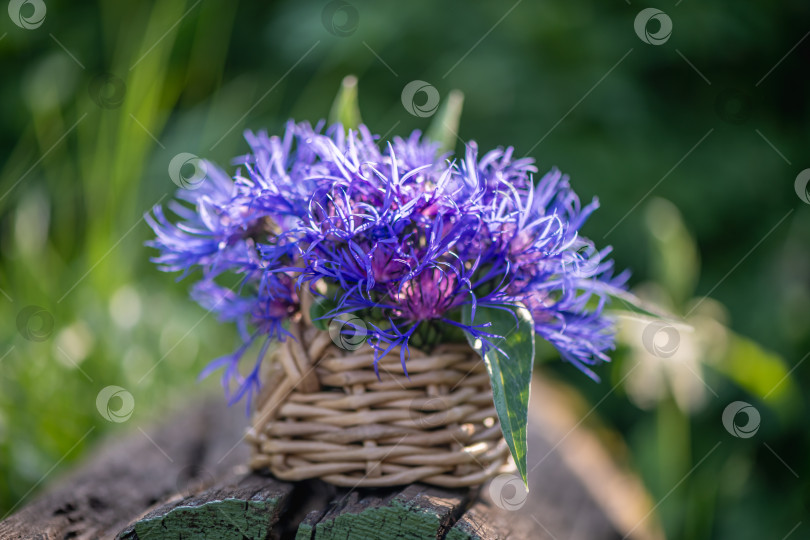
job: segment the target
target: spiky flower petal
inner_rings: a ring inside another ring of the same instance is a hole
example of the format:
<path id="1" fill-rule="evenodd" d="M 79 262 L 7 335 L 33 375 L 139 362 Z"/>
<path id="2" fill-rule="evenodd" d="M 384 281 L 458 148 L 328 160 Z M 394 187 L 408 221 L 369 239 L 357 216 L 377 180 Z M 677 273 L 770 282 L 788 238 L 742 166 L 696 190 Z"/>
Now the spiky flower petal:
<path id="1" fill-rule="evenodd" d="M 460 328 L 486 342 L 493 337 L 484 327 L 462 324 L 462 305 L 498 307 L 526 306 L 534 319 L 536 333 L 558 348 L 561 356 L 595 378 L 591 367 L 608 359 L 605 352 L 613 347 L 612 323 L 602 312 L 611 290 L 623 287 L 626 274 L 614 277 L 608 249 L 599 250 L 578 231 L 598 205 L 596 199 L 583 207 L 565 175 L 554 169 L 534 184 L 534 160 L 514 157 L 512 148 L 497 149 L 480 156 L 475 143 L 468 143 L 464 156 L 438 155 L 438 146 L 417 132 L 382 146 L 365 126 L 346 134 L 342 126 L 289 122 L 282 137 L 249 132 L 244 135 L 252 151 L 236 160 L 239 167 L 233 179 L 210 163 L 208 177 L 199 190 L 181 191 L 169 207 L 179 218 L 172 223 L 158 206 L 147 219 L 158 237 L 149 244 L 161 252 L 154 260 L 166 271 L 201 272 L 191 296 L 222 319 L 236 323 L 244 344 L 232 355 L 216 360 L 210 368 L 224 368 L 223 382 L 232 400 L 251 395 L 259 387 L 258 366 L 270 340 L 285 340 L 284 321 L 300 313 L 302 291 L 309 290 L 330 306 L 325 319 L 352 313 L 368 323 L 377 360 L 399 345 L 404 366 L 411 347 L 429 349 L 440 342 L 458 338 Z M 240 373 L 238 365 L 249 344 L 262 342 L 258 356 L 247 376 Z"/>

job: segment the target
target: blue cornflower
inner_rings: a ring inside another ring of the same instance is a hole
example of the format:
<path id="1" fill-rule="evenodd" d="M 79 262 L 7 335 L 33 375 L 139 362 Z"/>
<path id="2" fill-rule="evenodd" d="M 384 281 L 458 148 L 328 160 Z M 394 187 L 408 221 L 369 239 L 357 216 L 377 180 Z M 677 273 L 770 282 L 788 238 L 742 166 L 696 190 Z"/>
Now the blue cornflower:
<path id="1" fill-rule="evenodd" d="M 599 250 L 578 231 L 598 205 L 596 199 L 583 207 L 564 174 L 552 169 L 535 184 L 533 176 L 537 171 L 532 158 L 515 159 L 513 148 L 497 149 L 480 156 L 475 142 L 467 144 L 464 156 L 440 155 L 438 145 L 416 132 L 383 145 L 364 125 L 347 133 L 342 126 L 289 122 L 282 137 L 246 132 L 250 152 L 235 161 L 239 167 L 233 179 L 210 163 L 208 177 L 198 190 L 182 191 L 169 207 L 179 219 L 172 223 L 157 205 L 147 219 L 158 237 L 149 244 L 161 252 L 154 260 L 166 271 L 201 272 L 191 296 L 202 305 L 238 327 L 243 345 L 233 354 L 217 360 L 206 370 L 224 368 L 223 383 L 232 402 L 257 390 L 259 365 L 270 341 L 287 339 L 284 323 L 301 312 L 299 296 L 305 288 L 323 301 L 329 318 L 351 313 L 369 323 L 376 361 L 398 346 L 404 367 L 411 348 L 429 349 L 442 341 L 456 339 L 459 328 L 489 344 L 494 337 L 484 325 L 463 324 L 461 313 L 465 305 L 510 309 L 521 304 L 531 312 L 537 334 L 559 349 L 561 356 L 595 378 L 591 367 L 608 359 L 605 353 L 614 347 L 612 323 L 602 311 L 611 293 L 623 288 L 627 273 L 614 276 L 608 248 Z M 261 341 L 260 353 L 247 376 L 240 373 L 239 362 L 250 344 Z"/>

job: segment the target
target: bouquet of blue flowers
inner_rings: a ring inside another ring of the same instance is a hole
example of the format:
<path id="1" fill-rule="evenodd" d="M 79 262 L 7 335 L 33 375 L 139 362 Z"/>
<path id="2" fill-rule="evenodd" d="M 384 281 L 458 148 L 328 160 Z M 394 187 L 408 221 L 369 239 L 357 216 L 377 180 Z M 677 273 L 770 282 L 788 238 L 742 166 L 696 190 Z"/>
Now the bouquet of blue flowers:
<path id="1" fill-rule="evenodd" d="M 599 203 L 582 204 L 564 174 L 555 169 L 537 178 L 533 159 L 516 157 L 512 147 L 480 152 L 475 142 L 468 142 L 461 156 L 441 151 L 440 145 L 417 132 L 383 142 L 362 123 L 350 130 L 346 126 L 289 122 L 282 136 L 246 132 L 250 152 L 234 161 L 238 167 L 233 178 L 211 163 L 205 163 L 206 178 L 191 189 L 181 189 L 167 208 L 177 217 L 170 220 L 159 205 L 147 218 L 157 237 L 150 245 L 160 251 L 154 260 L 163 270 L 196 276 L 190 295 L 201 305 L 237 327 L 242 341 L 233 354 L 214 360 L 205 373 L 221 369 L 228 401 L 253 400 L 262 384 L 261 367 L 271 345 L 294 339 L 288 328 L 291 321 L 305 319 L 325 331 L 330 330 L 335 344 L 347 350 L 361 343 L 375 352 L 369 362 L 379 376 L 380 361 L 395 353 L 405 378 L 413 351 L 428 353 L 443 344 L 468 342 L 486 365 L 501 429 L 524 481 L 526 473 L 526 416 L 536 336 L 556 347 L 562 357 L 595 379 L 594 366 L 610 359 L 605 354 L 614 346 L 613 324 L 602 308 L 625 284 L 627 273 L 614 274 L 609 248 L 599 249 L 578 231 Z M 258 351 L 245 370 L 243 362 L 248 350 Z"/>

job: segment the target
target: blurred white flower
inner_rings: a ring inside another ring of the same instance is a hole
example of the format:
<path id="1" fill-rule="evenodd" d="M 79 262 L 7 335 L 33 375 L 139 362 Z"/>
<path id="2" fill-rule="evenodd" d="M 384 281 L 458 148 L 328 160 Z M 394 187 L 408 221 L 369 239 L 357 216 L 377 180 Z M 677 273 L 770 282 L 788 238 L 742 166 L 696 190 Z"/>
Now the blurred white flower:
<path id="1" fill-rule="evenodd" d="M 648 318 L 624 313 L 619 316 L 619 340 L 630 347 L 631 351 L 624 369 L 626 376 L 625 387 L 631 400 L 639 407 L 645 409 L 652 409 L 663 399 L 672 396 L 680 409 L 690 413 L 700 410 L 714 391 L 705 381 L 705 365 L 718 361 L 726 354 L 728 336 L 726 327 L 717 320 L 725 318 L 722 306 L 710 299 L 695 300 L 688 317 L 680 321 L 670 321 Z M 638 293 L 641 298 L 655 297 L 656 305 L 664 305 L 662 290 L 649 284 Z"/>

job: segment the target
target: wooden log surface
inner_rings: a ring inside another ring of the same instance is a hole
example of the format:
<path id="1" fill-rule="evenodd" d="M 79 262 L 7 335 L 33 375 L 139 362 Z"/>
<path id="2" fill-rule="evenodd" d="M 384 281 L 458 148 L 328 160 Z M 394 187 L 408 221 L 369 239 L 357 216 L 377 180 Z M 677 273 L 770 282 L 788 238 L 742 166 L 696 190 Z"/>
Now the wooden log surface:
<path id="1" fill-rule="evenodd" d="M 217 479 L 231 473 L 234 466 L 247 460 L 247 449 L 237 444 L 243 433 L 244 417 L 239 418 L 239 412 L 225 408 L 219 400 L 211 399 L 174 415 L 166 424 L 151 428 L 147 426 L 135 428 L 124 436 L 111 436 L 90 453 L 83 465 L 56 483 L 38 498 L 0 524 L 0 539 L 30 538 L 47 539 L 88 538 L 108 538 L 127 525 L 135 516 L 179 493 L 206 487 Z"/>
<path id="2" fill-rule="evenodd" d="M 303 540 L 384 538 L 469 540 L 512 539 L 611 539 L 627 537 L 642 540 L 663 539 L 649 500 L 637 479 L 612 461 L 596 439 L 580 425 L 582 416 L 564 405 L 567 396 L 547 381 L 534 381 L 529 430 L 530 493 L 525 497 L 512 482 L 487 485 L 475 490 L 448 490 L 417 484 L 399 488 L 373 489 L 337 488 L 319 481 L 288 483 L 246 470 L 247 448 L 240 441 L 247 421 L 241 409 L 227 409 L 218 398 L 197 404 L 153 429 L 139 429 L 101 444 L 83 465 L 0 525 L 0 539 L 122 538 L 127 540 L 207 538 L 216 539 L 274 538 Z"/>

